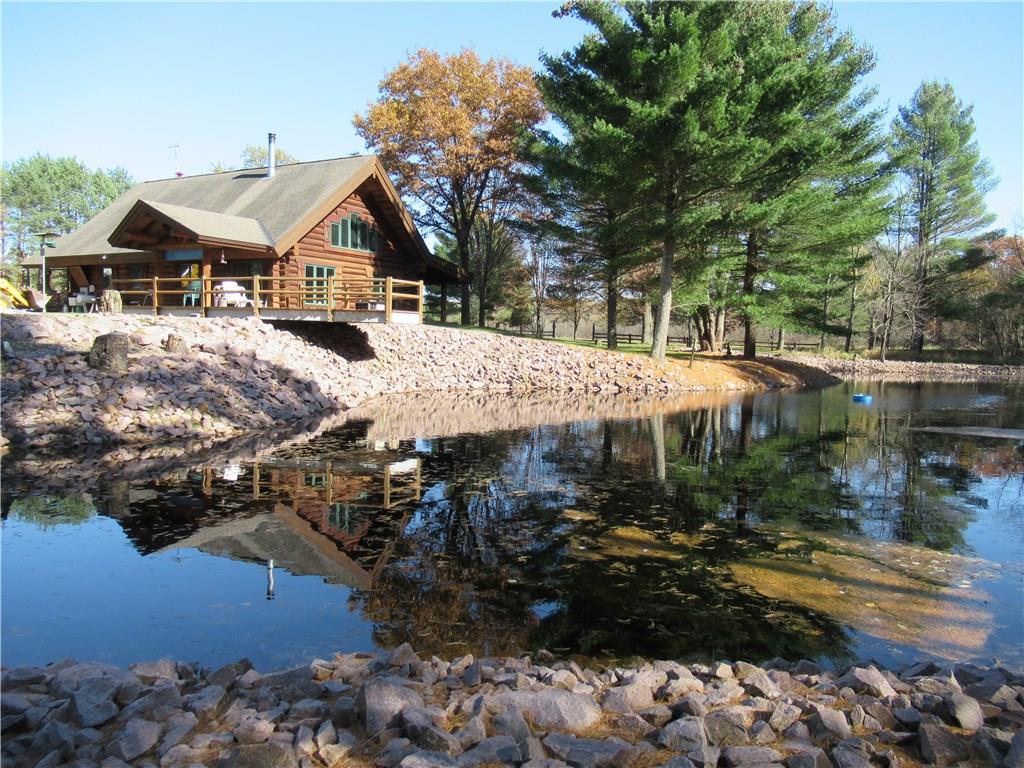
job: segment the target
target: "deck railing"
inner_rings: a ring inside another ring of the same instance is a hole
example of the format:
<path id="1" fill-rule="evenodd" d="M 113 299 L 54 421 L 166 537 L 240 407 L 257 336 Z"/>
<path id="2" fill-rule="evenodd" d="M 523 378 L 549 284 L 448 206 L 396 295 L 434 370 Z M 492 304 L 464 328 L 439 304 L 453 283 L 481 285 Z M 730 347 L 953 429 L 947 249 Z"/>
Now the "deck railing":
<path id="1" fill-rule="evenodd" d="M 161 308 L 195 308 L 206 315 L 210 309 L 227 308 L 250 309 L 256 317 L 265 309 L 324 311 L 331 320 L 335 312 L 364 312 L 383 313 L 385 322 L 391 323 L 395 312 L 416 312 L 422 322 L 424 287 L 423 282 L 388 277 L 380 278 L 249 276 L 245 277 L 168 278 L 154 277 L 111 280 L 111 287 L 119 291 L 126 305 L 151 307 L 154 314 L 159 314 Z"/>

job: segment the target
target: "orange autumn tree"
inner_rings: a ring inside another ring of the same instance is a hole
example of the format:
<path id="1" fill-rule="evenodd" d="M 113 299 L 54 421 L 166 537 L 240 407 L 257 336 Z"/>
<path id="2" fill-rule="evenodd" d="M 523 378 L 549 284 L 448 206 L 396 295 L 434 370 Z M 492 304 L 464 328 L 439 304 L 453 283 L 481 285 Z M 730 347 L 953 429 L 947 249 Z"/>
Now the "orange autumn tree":
<path id="1" fill-rule="evenodd" d="M 500 58 L 483 61 L 469 48 L 447 57 L 435 51 L 420 49 L 392 71 L 379 83 L 379 99 L 354 118 L 355 130 L 379 156 L 403 195 L 412 201 L 417 223 L 453 237 L 462 268 L 469 269 L 471 229 L 483 206 L 512 196 L 520 138 L 544 117 L 545 112 L 530 69 Z M 462 285 L 461 323 L 470 324 L 469 285 Z"/>

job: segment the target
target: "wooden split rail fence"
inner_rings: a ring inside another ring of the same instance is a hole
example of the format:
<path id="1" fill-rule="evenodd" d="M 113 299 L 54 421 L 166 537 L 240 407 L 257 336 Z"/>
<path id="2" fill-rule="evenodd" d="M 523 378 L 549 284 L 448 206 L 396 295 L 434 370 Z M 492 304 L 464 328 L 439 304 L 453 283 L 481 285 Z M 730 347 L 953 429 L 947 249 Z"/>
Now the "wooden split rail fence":
<path id="1" fill-rule="evenodd" d="M 250 309 L 255 316 L 260 316 L 261 309 L 323 311 L 331 321 L 335 312 L 370 312 L 383 314 L 385 323 L 391 323 L 395 312 L 417 313 L 422 323 L 424 287 L 423 282 L 391 278 L 324 278 L 251 276 L 244 277 L 164 278 L 158 277 L 111 280 L 111 288 L 119 291 L 126 306 L 145 306 L 158 315 L 161 309 L 193 307 L 205 316 L 210 309 L 231 308 Z"/>

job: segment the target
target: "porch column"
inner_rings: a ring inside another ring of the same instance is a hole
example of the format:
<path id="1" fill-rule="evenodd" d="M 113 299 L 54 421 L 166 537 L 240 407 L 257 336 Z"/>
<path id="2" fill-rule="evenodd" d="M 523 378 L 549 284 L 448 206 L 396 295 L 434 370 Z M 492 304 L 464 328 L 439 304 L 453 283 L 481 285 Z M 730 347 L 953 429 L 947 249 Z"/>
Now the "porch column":
<path id="1" fill-rule="evenodd" d="M 212 283 L 209 281 L 212 276 L 212 256 L 208 248 L 203 250 L 201 266 L 201 276 L 202 280 L 201 291 L 201 297 L 202 311 L 204 318 L 207 314 L 207 310 L 212 304 Z"/>

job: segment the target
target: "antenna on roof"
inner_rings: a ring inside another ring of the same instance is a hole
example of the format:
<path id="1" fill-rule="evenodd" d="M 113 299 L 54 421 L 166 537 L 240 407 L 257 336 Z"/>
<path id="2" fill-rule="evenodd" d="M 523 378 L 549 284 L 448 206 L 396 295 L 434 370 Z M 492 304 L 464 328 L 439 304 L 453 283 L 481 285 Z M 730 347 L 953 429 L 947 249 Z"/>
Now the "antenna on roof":
<path id="1" fill-rule="evenodd" d="M 179 158 L 179 150 L 185 146 L 179 143 L 177 144 L 171 145 L 167 148 L 173 150 L 174 154 L 175 176 L 179 178 L 184 175 L 183 171 L 180 169 Z"/>

